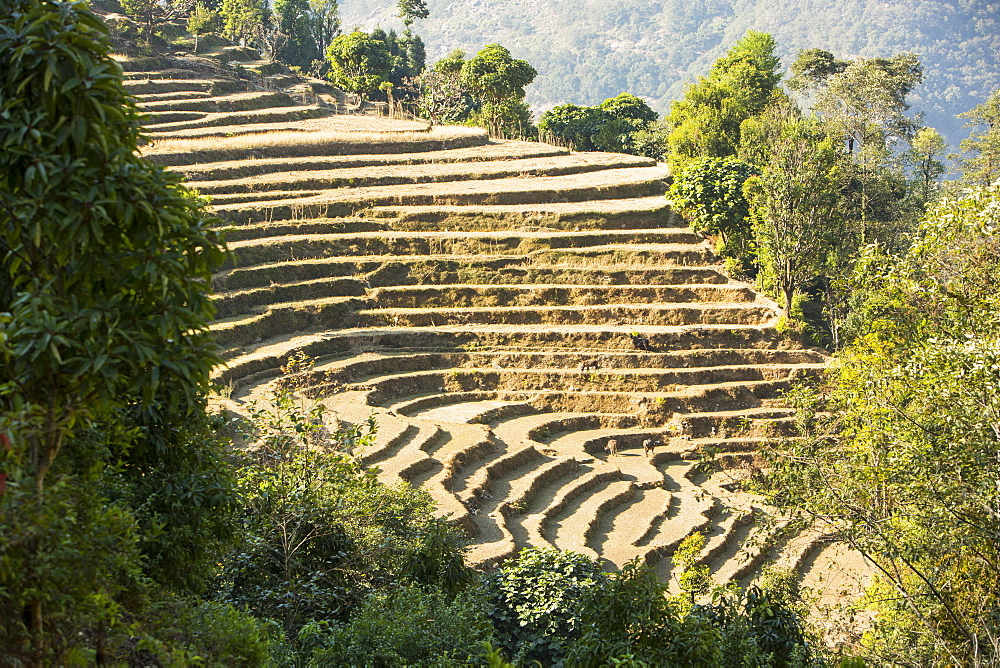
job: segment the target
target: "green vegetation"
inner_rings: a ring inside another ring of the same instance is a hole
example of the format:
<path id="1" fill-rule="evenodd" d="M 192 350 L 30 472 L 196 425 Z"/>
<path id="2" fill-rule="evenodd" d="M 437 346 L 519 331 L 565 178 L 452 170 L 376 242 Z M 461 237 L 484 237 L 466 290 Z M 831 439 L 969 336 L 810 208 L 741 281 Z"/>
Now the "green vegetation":
<path id="1" fill-rule="evenodd" d="M 995 536 L 1000 524 L 996 503 L 1000 466 L 997 457 L 1000 373 L 998 358 L 1000 263 L 1000 188 L 991 185 L 936 202 L 918 228 L 912 246 L 902 256 L 877 255 L 863 285 L 865 320 L 862 332 L 821 387 L 796 394 L 810 438 L 788 444 L 774 454 L 770 484 L 776 501 L 823 522 L 873 562 L 880 576 L 865 603 L 879 615 L 863 642 L 873 660 L 923 665 L 993 665 L 998 660 L 997 583 L 1000 576 L 1000 554 Z"/>
<path id="2" fill-rule="evenodd" d="M 371 35 L 356 30 L 351 33 L 341 35 L 333 39 L 327 52 L 327 57 L 331 66 L 330 79 L 338 86 L 347 91 L 358 95 L 365 100 L 386 81 L 393 68 L 394 62 L 385 42 Z"/>
<path id="3" fill-rule="evenodd" d="M 966 153 L 962 161 L 964 181 L 969 184 L 990 185 L 1000 177 L 1000 88 L 997 88 L 986 102 L 959 116 L 968 119 L 967 126 L 976 128 L 969 137 L 961 142 L 961 149 Z M 986 130 L 979 129 L 985 124 Z"/>
<path id="4" fill-rule="evenodd" d="M 638 150 L 636 133 L 648 131 L 650 124 L 659 117 L 644 101 L 628 93 L 622 93 L 606 100 L 596 107 L 581 107 L 570 104 L 557 107 L 544 113 L 539 122 L 539 129 L 557 143 L 564 144 L 577 151 L 604 151 L 635 154 Z"/>
<path id="5" fill-rule="evenodd" d="M 668 195 L 675 209 L 686 218 L 695 231 L 719 236 L 722 243 L 721 250 L 727 254 L 742 258 L 748 256 L 751 233 L 749 225 L 749 206 L 744 191 L 744 184 L 753 175 L 754 169 L 747 163 L 734 158 L 707 158 L 698 158 L 675 178 Z"/>
<path id="6" fill-rule="evenodd" d="M 740 143 L 740 129 L 743 122 L 758 114 L 781 93 L 775 88 L 782 75 L 778 72 L 780 61 L 774 54 L 776 44 L 772 36 L 762 33 L 750 32 L 713 65 L 709 75 L 700 79 L 686 89 L 684 98 L 673 103 L 667 122 L 670 128 L 668 162 L 674 170 L 679 172 L 689 160 L 698 157 L 724 157 L 734 155 Z"/>
<path id="7" fill-rule="evenodd" d="M 526 88 L 535 78 L 537 71 L 524 60 L 514 59 L 506 48 L 498 44 L 489 44 L 463 64 L 460 75 L 461 82 L 479 102 L 470 119 L 473 124 L 486 128 L 492 136 L 518 138 L 531 136 L 534 132 L 528 107 L 524 101 Z"/>

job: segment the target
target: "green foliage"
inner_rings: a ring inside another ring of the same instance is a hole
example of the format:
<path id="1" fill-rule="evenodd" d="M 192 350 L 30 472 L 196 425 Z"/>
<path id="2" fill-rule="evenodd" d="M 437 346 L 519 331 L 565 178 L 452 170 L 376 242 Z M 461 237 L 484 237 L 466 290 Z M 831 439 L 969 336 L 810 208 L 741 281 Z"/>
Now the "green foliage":
<path id="1" fill-rule="evenodd" d="M 642 129 L 649 123 L 658 120 L 658 114 L 650 108 L 645 101 L 631 94 L 624 92 L 615 97 L 604 100 L 599 106 L 614 118 L 627 122 L 636 130 Z"/>
<path id="2" fill-rule="evenodd" d="M 870 146 L 882 148 L 891 137 L 910 138 L 920 126 L 904 114 L 910 108 L 905 98 L 923 79 L 923 67 L 915 54 L 904 53 L 888 58 L 859 59 L 848 63 L 841 71 L 830 74 L 822 81 L 814 108 L 846 141 L 851 154 Z"/>
<path id="3" fill-rule="evenodd" d="M 793 75 L 788 84 L 792 90 L 805 92 L 822 87 L 831 75 L 841 74 L 851 62 L 836 59 L 832 53 L 819 48 L 801 49 L 790 68 Z"/>
<path id="4" fill-rule="evenodd" d="M 440 61 L 434 68 L 426 70 L 416 77 L 404 80 L 403 89 L 409 99 L 414 100 L 419 115 L 430 120 L 434 123 L 461 123 L 466 121 L 473 110 L 475 102 L 470 93 L 462 84 L 458 70 L 438 67 Z"/>
<path id="5" fill-rule="evenodd" d="M 518 99 L 506 99 L 498 102 L 482 101 L 478 109 L 469 115 L 469 123 L 486 129 L 492 137 L 515 139 L 534 139 L 537 135 L 537 129 L 531 122 L 531 111 L 526 103 Z"/>
<path id="6" fill-rule="evenodd" d="M 394 59 L 385 42 L 363 32 L 356 30 L 349 34 L 342 34 L 332 40 L 326 54 L 331 66 L 330 78 L 338 86 L 349 92 L 355 93 L 366 99 L 387 79 L 394 67 Z"/>
<path id="7" fill-rule="evenodd" d="M 465 52 L 460 49 L 454 49 L 444 58 L 436 62 L 433 68 L 435 72 L 443 74 L 453 74 L 460 75 L 462 69 L 465 63 Z"/>
<path id="8" fill-rule="evenodd" d="M 867 285 L 866 321 L 862 336 L 843 354 L 822 396 L 805 402 L 812 415 L 802 423 L 815 425 L 811 438 L 784 446 L 772 466 L 777 499 L 819 518 L 873 562 L 882 579 L 868 601 L 879 616 L 866 641 L 874 660 L 890 655 L 900 663 L 927 665 L 990 665 L 998 660 L 1000 552 L 996 538 L 1000 523 L 995 501 L 1000 468 L 996 455 L 1000 409 L 1000 301 L 1000 186 L 970 190 L 957 199 L 942 199 L 930 208 L 907 253 L 901 257 L 886 257 Z"/>
<path id="9" fill-rule="evenodd" d="M 3 411 L 15 411 L 31 426 L 22 433 L 31 475 L 39 489 L 67 434 L 85 417 L 116 405 L 123 395 L 141 400 L 138 416 L 147 424 L 155 424 L 163 414 L 198 413 L 216 355 L 206 324 L 214 312 L 206 290 L 212 270 L 223 261 L 223 249 L 200 202 L 178 184 L 179 178 L 142 160 L 136 153 L 139 125 L 137 109 L 121 85 L 121 68 L 109 58 L 101 22 L 79 8 L 49 4 L 6 21 L 7 30 L 0 36 L 0 51 L 6 64 L 0 132 L 3 140 L 0 204 L 4 221 L 0 243 L 3 250 L 2 270 L 7 279 L 0 288 L 0 312 L 10 313 L 4 327 L 11 354 L 3 356 L 4 373 L 14 392 L 3 399 Z M 59 45 L 64 57 L 51 61 L 43 44 Z M 164 388 L 171 390 L 162 407 L 152 402 Z"/>
<path id="10" fill-rule="evenodd" d="M 312 10 L 309 0 L 274 0 L 271 4 L 271 10 L 277 23 L 277 28 L 284 37 L 282 46 L 278 49 L 277 57 L 287 64 L 302 67 L 307 67 L 321 55 L 313 35 L 314 31 Z"/>
<path id="11" fill-rule="evenodd" d="M 142 39 L 147 45 L 150 41 L 156 28 L 166 24 L 175 19 L 183 17 L 186 12 L 188 4 L 185 0 L 120 0 L 121 7 L 124 12 L 142 26 Z"/>
<path id="12" fill-rule="evenodd" d="M 263 29 L 264 17 L 264 3 L 260 0 L 222 0 L 219 12 L 223 20 L 223 35 L 232 41 L 246 45 L 254 43 Z"/>
<path id="13" fill-rule="evenodd" d="M 917 131 L 905 156 L 913 171 L 915 186 L 919 197 L 922 202 L 928 202 L 938 192 L 940 179 L 945 171 L 945 164 L 940 158 L 944 158 L 947 146 L 943 138 L 934 128 L 924 127 Z"/>
<path id="14" fill-rule="evenodd" d="M 965 126 L 978 128 L 960 143 L 960 147 L 964 153 L 961 163 L 964 183 L 971 185 L 990 185 L 1000 177 L 1000 88 L 997 88 L 986 102 L 958 116 L 969 120 Z M 987 129 L 980 129 L 985 125 Z"/>
<path id="15" fill-rule="evenodd" d="M 425 47 L 420 37 L 408 31 L 400 37 L 392 29 L 387 33 L 377 27 L 371 34 L 372 38 L 384 43 L 392 61 L 392 69 L 386 77 L 386 81 L 392 83 L 395 88 L 402 88 L 406 91 L 407 80 L 419 76 L 425 69 Z"/>
<path id="16" fill-rule="evenodd" d="M 499 569 L 492 579 L 492 608 L 489 614 L 494 627 L 498 644 L 518 665 L 538 661 L 547 666 L 562 666 L 567 649 L 579 638 L 580 629 L 577 620 L 584 592 L 606 582 L 606 577 L 599 565 L 584 555 L 547 548 L 521 550 L 516 560 Z"/>
<path id="17" fill-rule="evenodd" d="M 308 21 L 307 26 L 319 58 L 323 58 L 331 42 L 340 33 L 340 21 L 337 0 L 309 0 L 308 7 Z"/>
<path id="18" fill-rule="evenodd" d="M 553 136 L 557 142 L 568 144 L 573 150 L 582 151 L 596 150 L 614 152 L 635 153 L 635 134 L 646 129 L 658 116 L 644 101 L 626 92 L 616 97 L 607 99 L 596 107 L 581 107 L 570 104 L 558 106 L 544 113 L 539 121 L 539 130 Z"/>
<path id="19" fill-rule="evenodd" d="M 430 14 L 426 4 L 426 0 L 397 0 L 398 16 L 407 28 L 417 19 L 426 19 Z"/>
<path id="20" fill-rule="evenodd" d="M 92 655 L 93 645 L 80 635 L 100 628 L 97 641 L 113 645 L 123 640 L 124 631 L 119 622 L 123 601 L 141 589 L 142 580 L 135 523 L 127 511 L 117 506 L 107 506 L 95 491 L 99 474 L 93 471 L 77 476 L 61 475 L 53 478 L 42 504 L 16 455 L 17 441 L 14 452 L 0 453 L 0 468 L 10 477 L 0 498 L 0 607 L 5 611 L 0 633 L 5 659 L 17 666 L 37 662 L 56 666 L 77 651 Z M 36 607 L 41 625 L 27 613 Z M 5 433 L 12 425 L 0 423 L 0 427 Z"/>
<path id="21" fill-rule="evenodd" d="M 678 172 L 688 160 L 699 157 L 725 157 L 735 155 L 740 143 L 740 129 L 743 122 L 761 112 L 775 98 L 780 62 L 774 54 L 776 45 L 773 37 L 764 33 L 750 31 L 714 64 L 708 76 L 702 77 L 686 89 L 684 99 L 673 102 L 668 120 L 672 129 L 669 136 L 670 152 L 668 162 Z"/>
<path id="22" fill-rule="evenodd" d="M 835 229 L 843 178 L 839 155 L 832 139 L 811 121 L 796 121 L 788 124 L 772 149 L 771 158 L 759 175 L 746 181 L 745 190 L 750 206 L 763 281 L 784 296 L 785 314 L 791 314 L 793 295 L 805 282 L 820 274 L 830 231 Z"/>
<path id="23" fill-rule="evenodd" d="M 204 665 L 245 666 L 271 666 L 272 643 L 267 623 L 255 619 L 246 613 L 226 604 L 202 600 L 187 600 L 168 596 L 150 606 L 144 613 L 150 622 L 137 647 L 143 652 L 156 658 L 161 665 L 192 666 Z"/>
<path id="24" fill-rule="evenodd" d="M 498 44 L 488 44 L 462 66 L 461 74 L 462 82 L 485 104 L 499 105 L 507 101 L 522 101 L 525 96 L 524 88 L 532 82 L 538 72 L 524 60 L 514 59 L 506 48 Z"/>
<path id="25" fill-rule="evenodd" d="M 375 471 L 365 471 L 347 452 L 368 444 L 373 436 L 373 423 L 366 430 L 358 426 L 327 435 L 316 411 L 298 404 L 287 390 L 278 394 L 271 409 L 254 411 L 251 418 L 250 449 L 239 474 L 244 503 L 244 541 L 223 561 L 223 599 L 249 609 L 256 617 L 278 620 L 287 635 L 292 638 L 308 623 L 326 621 L 345 622 L 353 609 L 372 593 L 403 582 L 431 585 L 450 592 L 469 582 L 470 575 L 462 560 L 463 538 L 443 520 L 432 517 L 433 505 L 425 492 L 407 487 L 390 488 L 378 482 Z M 336 452 L 321 452 L 320 446 L 335 446 Z"/>
<path id="26" fill-rule="evenodd" d="M 745 183 L 753 174 L 752 166 L 734 158 L 703 158 L 690 162 L 681 174 L 676 176 L 667 195 L 675 209 L 684 216 L 695 231 L 722 236 L 725 254 L 740 257 L 748 255 L 747 245 L 750 239 L 749 210 L 743 187 Z"/>
<path id="27" fill-rule="evenodd" d="M 470 588 L 451 596 L 436 588 L 405 584 L 371 595 L 352 616 L 349 623 L 330 632 L 322 633 L 306 642 L 320 644 L 312 653 L 311 666 L 439 666 L 476 665 L 484 641 L 490 637 L 492 630 L 483 605 L 483 594 L 478 588 Z M 300 632 L 301 638 L 315 627 L 309 627 Z"/>
<path id="28" fill-rule="evenodd" d="M 577 624 L 581 635 L 570 645 L 565 665 L 583 668 L 596 668 L 609 665 L 638 666 L 704 666 L 719 665 L 720 633 L 704 615 L 686 613 L 690 608 L 667 596 L 665 589 L 651 569 L 634 561 L 623 567 L 619 573 L 610 575 L 606 583 L 587 590 Z"/>
<path id="29" fill-rule="evenodd" d="M 707 593 L 711 586 L 710 570 L 706 565 L 699 563 L 701 555 L 706 543 L 705 535 L 700 532 L 694 532 L 679 544 L 672 558 L 675 569 L 680 572 L 677 577 L 680 590 L 689 596 L 693 604 L 697 596 Z"/>
<path id="30" fill-rule="evenodd" d="M 197 3 L 191 11 L 186 25 L 188 32 L 195 35 L 194 53 L 198 52 L 198 39 L 200 35 L 213 32 L 220 32 L 223 27 L 223 23 L 221 15 L 217 12 L 204 4 Z"/>
<path id="31" fill-rule="evenodd" d="M 3 435 L 0 467 L 6 481 L 0 500 L 0 597 L 12 623 L 2 625 L 7 655 L 29 663 L 103 662 L 120 651 L 129 634 L 124 620 L 138 613 L 155 590 L 148 578 L 193 589 L 204 576 L 181 576 L 185 570 L 203 568 L 215 549 L 212 533 L 224 540 L 233 496 L 218 448 L 201 449 L 208 430 L 203 407 L 209 372 L 217 357 L 206 323 L 214 315 L 206 285 L 225 253 L 200 200 L 178 185 L 178 179 L 138 157 L 139 114 L 121 85 L 121 67 L 109 57 L 105 26 L 81 4 L 23 1 L 0 13 L 0 56 L 6 64 L 0 97 L 0 268 L 5 278 L 0 284 L 0 431 Z"/>
<path id="32" fill-rule="evenodd" d="M 572 150 L 583 151 L 599 150 L 595 143 L 594 138 L 604 127 L 613 120 L 609 113 L 598 107 L 582 107 L 571 104 L 564 104 L 545 112 L 541 117 L 539 123 L 539 131 L 553 135 L 558 141 L 565 142 Z"/>

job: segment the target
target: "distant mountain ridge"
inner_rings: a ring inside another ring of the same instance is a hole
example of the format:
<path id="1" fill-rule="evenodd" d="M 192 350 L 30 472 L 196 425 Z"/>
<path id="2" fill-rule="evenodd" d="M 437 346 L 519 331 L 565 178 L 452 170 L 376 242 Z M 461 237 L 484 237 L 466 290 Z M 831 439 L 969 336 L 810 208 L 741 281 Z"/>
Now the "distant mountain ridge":
<path id="1" fill-rule="evenodd" d="M 918 52 L 925 67 L 925 81 L 910 97 L 914 111 L 925 111 L 927 124 L 944 133 L 954 149 L 967 132 L 955 115 L 984 101 L 1000 84 L 1000 2 L 967 0 L 845 0 L 836 3 L 817 0 L 791 0 L 780 4 L 763 0 L 535 0 L 427 0 L 432 17 L 413 25 L 427 45 L 429 62 L 458 47 L 472 54 L 486 43 L 499 42 L 536 67 L 540 74 L 528 91 L 528 102 L 538 111 L 561 103 L 594 104 L 625 90 L 649 99 L 658 112 L 667 111 L 670 101 L 681 96 L 684 84 L 705 73 L 713 62 L 750 28 L 774 34 L 786 69 L 801 48 L 825 48 L 841 58 L 885 56 L 907 51 Z M 393 0 L 340 0 L 344 29 L 357 26 L 401 29 Z"/>

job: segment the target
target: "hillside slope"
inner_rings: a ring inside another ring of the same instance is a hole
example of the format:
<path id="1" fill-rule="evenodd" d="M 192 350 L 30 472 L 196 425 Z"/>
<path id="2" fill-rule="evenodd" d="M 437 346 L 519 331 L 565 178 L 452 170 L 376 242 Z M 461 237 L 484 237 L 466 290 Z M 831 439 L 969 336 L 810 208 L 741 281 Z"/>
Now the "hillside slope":
<path id="1" fill-rule="evenodd" d="M 911 97 L 914 109 L 926 112 L 928 124 L 941 130 L 954 146 L 966 134 L 955 115 L 980 103 L 1000 84 L 1000 3 L 990 0 L 847 0 L 834 4 L 812 0 L 794 0 L 777 7 L 764 0 L 666 0 L 660 4 L 637 0 L 539 0 L 427 0 L 432 16 L 415 27 L 427 44 L 430 61 L 457 47 L 473 53 L 487 42 L 499 42 L 510 48 L 516 57 L 526 59 L 540 71 L 527 100 L 538 110 L 562 103 L 593 104 L 624 90 L 653 100 L 661 113 L 683 92 L 683 84 L 708 71 L 709 65 L 750 28 L 774 34 L 786 67 L 800 48 L 826 48 L 840 57 L 872 57 L 910 51 L 920 54 L 925 65 L 926 81 Z M 365 26 L 399 27 L 394 0 L 342 0 L 343 27 Z"/>
<path id="2" fill-rule="evenodd" d="M 159 71 L 149 71 L 149 59 L 124 59 L 128 88 L 150 114 L 144 155 L 185 175 L 190 186 L 211 197 L 233 252 L 230 265 L 213 278 L 218 320 L 211 326 L 226 361 L 214 377 L 227 391 L 212 401 L 239 413 L 278 386 L 294 387 L 301 398 L 324 404 L 328 426 L 376 418 L 376 441 L 356 455 L 386 483 L 420 485 L 472 539 L 469 563 L 490 568 L 527 546 L 555 546 L 599 558 L 609 570 L 640 557 L 668 582 L 673 549 L 694 529 L 708 538 L 701 558 L 717 581 L 747 583 L 769 562 L 786 563 L 808 583 L 845 564 L 829 556 L 837 546 L 816 530 L 799 531 L 735 484 L 762 444 L 795 436 L 794 418 L 780 396 L 793 380 L 822 371 L 828 359 L 780 334 L 777 304 L 727 276 L 709 245 L 673 214 L 664 196 L 669 170 L 644 157 L 574 152 L 538 143 L 489 139 L 480 129 L 335 113 L 334 103 L 298 104 L 284 92 L 232 89 L 232 81 L 199 59 L 175 56 Z M 282 376 L 299 351 L 315 360 L 313 368 Z"/>

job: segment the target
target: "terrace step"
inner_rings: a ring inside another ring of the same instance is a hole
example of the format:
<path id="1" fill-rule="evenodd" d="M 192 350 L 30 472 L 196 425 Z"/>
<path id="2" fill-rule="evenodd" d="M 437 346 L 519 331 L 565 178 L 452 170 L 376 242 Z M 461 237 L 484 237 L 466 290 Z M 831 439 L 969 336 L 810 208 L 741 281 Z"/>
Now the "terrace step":
<path id="1" fill-rule="evenodd" d="M 367 293 L 364 285 L 357 280 L 346 278 L 337 278 L 300 282 L 226 293 L 216 296 L 213 301 L 218 319 L 224 319 L 240 314 L 252 313 L 262 308 L 274 308 L 278 304 L 300 302 L 304 300 L 317 300 L 334 297 L 363 296 Z"/>
<path id="2" fill-rule="evenodd" d="M 670 175 L 667 168 L 656 166 L 625 169 L 611 169 L 565 176 L 502 179 L 502 191 L 493 181 L 469 181 L 410 185 L 403 191 L 391 186 L 374 186 L 335 190 L 297 201 L 281 200 L 254 205 L 232 204 L 215 207 L 215 213 L 224 219 L 235 222 L 244 221 L 279 220 L 292 216 L 291 207 L 303 207 L 302 212 L 310 217 L 345 215 L 357 210 L 374 206 L 446 204 L 460 205 L 525 204 L 639 197 L 662 193 L 666 187 L 662 180 Z"/>
<path id="3" fill-rule="evenodd" d="M 176 92 L 154 93 L 139 94 L 133 95 L 141 106 L 153 102 L 204 99 L 212 97 L 211 92 L 201 91 L 174 91 Z"/>
<path id="4" fill-rule="evenodd" d="M 374 155 L 326 155 L 247 160 L 234 160 L 187 165 L 177 168 L 192 181 L 215 181 L 263 176 L 280 172 L 288 174 L 300 171 L 339 170 L 357 170 L 376 167 L 380 168 L 425 165 L 436 165 L 500 161 L 504 162 L 535 158 L 543 158 L 568 155 L 567 149 L 531 142 L 495 139 L 483 144 L 471 147 L 419 153 L 398 153 Z M 659 207 L 664 207 L 664 202 L 658 198 Z"/>
<path id="5" fill-rule="evenodd" d="M 555 176 L 596 172 L 601 170 L 651 166 L 656 163 L 648 159 L 612 154 L 589 153 L 526 158 L 486 162 L 461 162 L 375 166 L 275 172 L 241 178 L 210 181 L 192 181 L 192 186 L 202 192 L 215 195 L 218 202 L 225 203 L 221 195 L 267 191 L 320 190 L 478 180 L 492 180 L 532 176 Z"/>
<path id="6" fill-rule="evenodd" d="M 499 325 L 475 325 L 458 328 L 347 328 L 284 336 L 230 355 L 229 368 L 216 373 L 216 377 L 221 383 L 234 382 L 251 374 L 266 373 L 283 364 L 291 352 L 301 349 L 310 356 L 318 357 L 368 349 L 419 349 L 431 351 L 450 351 L 469 349 L 492 349 L 502 352 L 549 351 L 587 355 L 636 353 L 629 336 L 635 327 L 616 325 L 549 326 L 544 331 L 534 327 Z M 707 355 L 717 348 L 766 352 L 781 341 L 769 327 L 754 325 L 708 326 L 694 327 L 643 327 L 642 332 L 656 350 L 701 350 Z M 248 346 L 250 341 L 237 345 Z"/>
<path id="7" fill-rule="evenodd" d="M 747 286 L 741 284 L 721 285 L 646 285 L 636 284 L 609 286 L 562 284 L 522 284 L 506 286 L 463 284 L 449 284 L 429 286 L 401 286 L 374 288 L 369 295 L 383 308 L 463 308 L 503 306 L 589 305 L 602 303 L 621 304 L 627 303 L 754 302 L 758 295 Z"/>
<path id="8" fill-rule="evenodd" d="M 329 115 L 329 109 L 313 106 L 290 106 L 270 107 L 261 109 L 231 110 L 214 112 L 202 111 L 168 111 L 156 112 L 152 118 L 154 122 L 146 126 L 147 135 L 154 141 L 171 137 L 183 131 L 187 137 L 195 136 L 208 137 L 215 136 L 219 132 L 213 128 L 232 127 L 233 123 L 242 123 L 248 134 L 256 131 L 254 125 L 297 122 L 307 119 L 323 118 Z"/>
<path id="9" fill-rule="evenodd" d="M 487 325 L 570 325 L 596 325 L 606 322 L 628 323 L 629 327 L 647 329 L 651 326 L 677 326 L 741 324 L 758 325 L 775 322 L 777 315 L 772 307 L 756 303 L 726 302 L 716 302 L 709 304 L 682 304 L 662 303 L 642 305 L 634 304 L 468 308 L 400 308 L 364 309 L 357 311 L 357 322 L 362 326 L 375 327 L 389 325 L 409 327 Z"/>
<path id="10" fill-rule="evenodd" d="M 279 159 L 288 157 L 361 155 L 428 152 L 484 145 L 489 139 L 482 130 L 460 126 L 438 126 L 424 130 L 363 133 L 344 126 L 343 117 L 328 116 L 322 118 L 279 124 L 262 124 L 232 127 L 232 134 L 208 138 L 184 138 L 183 132 L 173 139 L 161 137 L 152 145 L 143 149 L 143 156 L 157 164 L 172 167 L 225 160 Z M 418 129 L 425 127 L 411 122 L 410 126 Z M 257 222 L 275 219 L 262 216 Z"/>
<path id="11" fill-rule="evenodd" d="M 571 232 L 558 234 L 550 232 L 409 232 L 379 231 L 333 234 L 298 235 L 240 241 L 231 244 L 239 266 L 274 262 L 283 257 L 292 256 L 299 259 L 346 255 L 363 256 L 446 255 L 450 254 L 487 256 L 536 253 L 542 250 L 565 249 L 574 251 L 618 245 L 628 247 L 660 246 L 685 251 L 703 252 L 700 237 L 685 229 L 660 230 Z"/>

